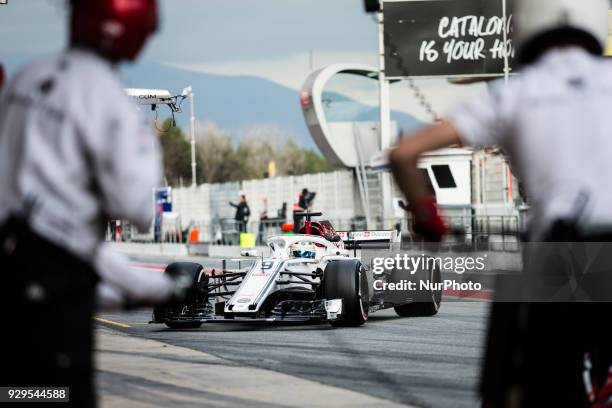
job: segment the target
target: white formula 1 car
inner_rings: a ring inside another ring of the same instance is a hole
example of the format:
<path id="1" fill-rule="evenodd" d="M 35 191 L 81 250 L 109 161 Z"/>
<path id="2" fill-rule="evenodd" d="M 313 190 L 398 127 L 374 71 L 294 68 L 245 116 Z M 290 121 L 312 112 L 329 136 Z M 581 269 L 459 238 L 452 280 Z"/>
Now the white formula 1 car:
<path id="1" fill-rule="evenodd" d="M 375 274 L 356 255 L 356 249 L 371 244 L 385 245 L 388 249 L 396 234 L 395 231 L 336 232 L 328 221 L 310 221 L 321 213 L 304 213 L 306 221 L 299 234 L 273 236 L 267 243 L 271 253 L 269 257 L 256 257 L 248 251 L 243 252 L 252 263 L 248 268 L 233 270 L 206 270 L 201 264 L 180 262 L 168 265 L 167 272 L 177 268 L 189 271 L 194 280 L 194 289 L 184 304 L 154 309 L 152 323 L 162 323 L 172 328 L 195 328 L 206 322 L 245 323 L 286 323 L 327 321 L 336 326 L 359 326 L 365 323 L 370 312 L 393 307 L 399 316 L 431 316 L 437 313 L 441 300 L 441 291 L 430 292 L 407 296 L 405 292 L 398 294 L 374 289 L 374 280 L 386 282 L 398 282 L 402 278 L 394 271 Z M 430 282 L 441 282 L 440 270 L 422 271 Z"/>

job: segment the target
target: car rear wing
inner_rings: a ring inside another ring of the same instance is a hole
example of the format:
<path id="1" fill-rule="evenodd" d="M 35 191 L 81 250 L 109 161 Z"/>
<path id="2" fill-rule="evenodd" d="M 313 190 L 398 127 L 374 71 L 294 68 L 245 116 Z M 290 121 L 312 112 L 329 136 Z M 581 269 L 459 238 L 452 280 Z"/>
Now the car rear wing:
<path id="1" fill-rule="evenodd" d="M 375 230 L 373 231 L 337 231 L 337 233 L 345 244 L 345 249 L 390 249 L 393 244 L 399 244 L 401 241 L 401 237 L 397 230 Z"/>

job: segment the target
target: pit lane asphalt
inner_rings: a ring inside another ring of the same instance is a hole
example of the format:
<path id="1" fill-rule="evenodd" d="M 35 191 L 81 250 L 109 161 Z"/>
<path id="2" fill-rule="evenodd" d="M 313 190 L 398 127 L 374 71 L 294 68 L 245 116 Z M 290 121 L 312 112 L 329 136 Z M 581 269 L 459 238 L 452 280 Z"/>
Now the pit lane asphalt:
<path id="1" fill-rule="evenodd" d="M 98 323 L 125 333 L 212 354 L 237 363 L 272 370 L 390 400 L 422 407 L 479 407 L 476 389 L 484 341 L 489 303 L 476 301 L 445 301 L 438 316 L 426 318 L 398 318 L 392 309 L 373 313 L 366 325 L 359 328 L 334 328 L 326 324 L 276 327 L 220 324 L 204 324 L 200 329 L 186 330 L 171 330 L 162 325 L 149 325 L 151 310 L 98 315 L 103 319 L 124 324 L 128 327 Z M 214 266 L 216 261 L 210 261 L 209 265 Z"/>

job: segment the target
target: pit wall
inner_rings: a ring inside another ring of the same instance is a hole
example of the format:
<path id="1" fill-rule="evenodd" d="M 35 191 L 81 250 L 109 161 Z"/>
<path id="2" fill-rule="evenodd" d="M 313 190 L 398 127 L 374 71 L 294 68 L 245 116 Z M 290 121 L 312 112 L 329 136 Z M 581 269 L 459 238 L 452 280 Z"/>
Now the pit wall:
<path id="1" fill-rule="evenodd" d="M 179 259 L 192 256 L 199 257 L 222 258 L 241 258 L 241 248 L 236 246 L 201 244 L 193 245 L 165 243 L 130 243 L 122 242 L 120 243 L 112 243 L 115 248 L 129 256 L 139 257 L 144 256 L 155 258 L 172 259 Z M 269 249 L 263 245 L 255 248 L 260 256 L 262 253 L 265 257 L 269 255 Z"/>
<path id="2" fill-rule="evenodd" d="M 185 244 L 155 243 L 113 243 L 114 247 L 129 256 L 136 257 L 151 257 L 152 259 L 179 260 L 191 257 L 201 257 L 225 259 L 241 258 L 241 248 L 237 246 L 211 245 L 205 244 L 190 246 Z M 435 255 L 443 258 L 465 256 L 486 258 L 487 267 L 483 274 L 495 273 L 499 271 L 516 272 L 522 270 L 522 258 L 519 252 L 512 251 L 502 252 L 480 251 L 467 253 L 447 252 L 443 251 Z M 357 251 L 357 256 L 361 258 L 366 264 L 370 263 L 373 254 L 379 254 L 376 256 L 388 256 L 393 252 L 377 251 Z M 269 248 L 260 246 L 255 248 L 259 256 L 270 256 Z M 422 255 L 422 251 L 414 250 L 408 252 L 414 256 Z"/>

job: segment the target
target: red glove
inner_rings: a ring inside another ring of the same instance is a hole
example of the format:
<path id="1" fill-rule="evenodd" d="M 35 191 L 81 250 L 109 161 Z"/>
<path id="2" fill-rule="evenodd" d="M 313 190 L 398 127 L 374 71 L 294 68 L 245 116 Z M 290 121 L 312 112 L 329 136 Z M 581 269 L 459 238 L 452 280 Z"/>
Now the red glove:
<path id="1" fill-rule="evenodd" d="M 410 205 L 410 210 L 413 215 L 413 231 L 424 238 L 429 242 L 441 242 L 444 237 L 449 233 L 449 229 L 442 219 L 436 202 L 435 198 L 431 197 L 426 197 Z"/>
<path id="2" fill-rule="evenodd" d="M 608 372 L 607 380 L 603 387 L 596 391 L 596 397 L 594 402 L 593 400 L 593 408 L 612 408 L 612 365 Z"/>

